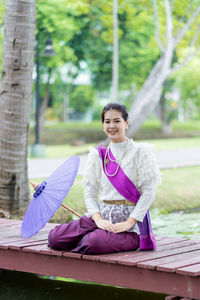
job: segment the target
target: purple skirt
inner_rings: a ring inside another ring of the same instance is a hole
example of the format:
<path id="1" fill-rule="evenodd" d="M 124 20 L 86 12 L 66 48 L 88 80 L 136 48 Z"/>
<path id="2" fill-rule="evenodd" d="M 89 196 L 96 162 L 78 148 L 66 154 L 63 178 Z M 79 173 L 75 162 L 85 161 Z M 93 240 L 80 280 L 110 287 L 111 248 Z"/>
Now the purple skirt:
<path id="1" fill-rule="evenodd" d="M 72 221 L 66 224 L 59 225 L 50 231 L 48 239 L 48 246 L 55 249 L 66 250 L 76 253 L 89 254 L 102 254 L 118 252 L 126 251 L 137 250 L 139 246 L 139 238 L 136 232 L 129 232 L 115 233 L 98 228 L 95 223 L 92 219 L 85 216 L 81 216 L 78 220 Z"/>

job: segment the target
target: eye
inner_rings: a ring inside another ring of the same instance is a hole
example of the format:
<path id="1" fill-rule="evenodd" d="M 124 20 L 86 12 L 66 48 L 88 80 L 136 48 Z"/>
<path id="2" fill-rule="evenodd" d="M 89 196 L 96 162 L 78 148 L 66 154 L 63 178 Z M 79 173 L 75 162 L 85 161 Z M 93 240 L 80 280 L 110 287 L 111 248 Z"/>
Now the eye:
<path id="1" fill-rule="evenodd" d="M 111 123 L 108 121 L 104 121 L 105 124 Z"/>

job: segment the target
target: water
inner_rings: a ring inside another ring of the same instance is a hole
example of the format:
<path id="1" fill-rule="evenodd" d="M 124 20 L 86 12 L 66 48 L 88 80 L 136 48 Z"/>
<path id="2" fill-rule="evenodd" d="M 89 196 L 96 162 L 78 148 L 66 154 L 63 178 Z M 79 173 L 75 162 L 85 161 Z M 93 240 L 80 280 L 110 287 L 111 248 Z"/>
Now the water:
<path id="1" fill-rule="evenodd" d="M 188 238 L 193 239 L 200 239 L 200 212 L 187 213 L 181 212 L 176 212 L 168 214 L 160 214 L 158 210 L 156 209 L 155 209 L 151 211 L 151 217 L 154 234 L 157 235 L 176 237 Z"/>
<path id="2" fill-rule="evenodd" d="M 64 282 L 55 280 L 43 279 L 38 277 L 37 275 L 19 272 L 9 271 L 0 271 L 0 300 L 69 300 L 86 300 L 90 299 L 95 300 L 125 300 L 129 299 L 144 300 L 151 299 L 158 300 L 165 299 L 164 295 L 122 288 L 113 287 L 94 284 L 87 284 L 71 282 Z"/>

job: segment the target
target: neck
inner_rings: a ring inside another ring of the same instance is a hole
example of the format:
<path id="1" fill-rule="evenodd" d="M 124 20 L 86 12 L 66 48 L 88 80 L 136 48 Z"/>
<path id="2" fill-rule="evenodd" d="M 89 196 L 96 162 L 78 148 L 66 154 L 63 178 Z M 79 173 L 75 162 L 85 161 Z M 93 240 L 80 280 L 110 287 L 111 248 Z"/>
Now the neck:
<path id="1" fill-rule="evenodd" d="M 117 140 L 111 140 L 110 138 L 110 143 L 115 143 L 115 144 L 127 141 L 128 139 L 129 138 L 125 137 Z"/>

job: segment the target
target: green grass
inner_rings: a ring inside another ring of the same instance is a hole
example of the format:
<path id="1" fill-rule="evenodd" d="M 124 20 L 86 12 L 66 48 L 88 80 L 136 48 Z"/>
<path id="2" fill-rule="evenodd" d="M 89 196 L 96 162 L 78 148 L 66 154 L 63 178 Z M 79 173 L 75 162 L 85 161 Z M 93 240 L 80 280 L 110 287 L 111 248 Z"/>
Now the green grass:
<path id="1" fill-rule="evenodd" d="M 172 126 L 174 130 L 185 131 L 185 132 L 190 131 L 200 131 L 200 121 L 198 120 L 194 120 L 196 121 L 185 121 L 183 122 L 173 121 Z"/>
<path id="2" fill-rule="evenodd" d="M 185 168 L 180 168 L 168 169 L 162 170 L 162 184 L 158 187 L 157 191 L 157 195 L 155 200 L 152 205 L 153 209 L 157 208 L 160 212 L 165 213 L 174 211 L 185 210 L 191 210 L 196 208 L 200 208 L 200 188 L 199 181 L 200 167 L 189 167 Z M 77 176 L 75 181 L 67 197 L 63 203 L 64 203 L 82 215 L 86 212 L 84 201 L 84 190 L 82 182 L 82 176 Z M 72 218 L 72 214 L 67 211 L 61 207 L 55 214 L 52 221 L 59 223 L 66 222 Z M 38 183 L 45 179 L 32 180 Z M 33 191 L 31 188 L 31 194 Z"/>
<path id="3" fill-rule="evenodd" d="M 196 148 L 200 148 L 200 137 L 190 137 L 192 138 L 164 139 L 142 140 L 138 141 L 141 142 L 145 142 L 150 143 L 154 145 L 156 150 L 165 150 L 176 149 L 180 149 L 185 148 L 183 149 Z M 50 158 L 69 157 L 74 155 L 78 155 L 83 154 L 88 152 L 90 146 L 94 146 L 95 148 L 96 143 L 88 143 L 90 144 L 85 144 L 78 146 L 68 145 L 46 145 L 45 148 L 46 154 L 45 158 Z"/>
<path id="4" fill-rule="evenodd" d="M 76 130 L 95 129 L 102 129 L 102 125 L 101 121 L 93 121 L 89 123 L 82 122 L 76 121 L 77 122 L 61 123 L 55 123 L 45 124 L 45 128 L 50 129 L 71 129 Z"/>
<path id="5" fill-rule="evenodd" d="M 81 122 L 75 121 L 77 122 L 71 122 L 65 123 L 59 122 L 53 123 L 55 122 L 49 123 L 45 122 L 45 128 L 48 129 L 74 129 L 72 130 L 97 129 L 102 130 L 102 124 L 100 120 L 98 121 L 93 121 L 89 123 Z M 181 122 L 180 122 L 176 120 L 172 122 L 172 126 L 174 130 L 187 131 L 200 131 L 200 121 L 196 120 Z M 145 122 L 144 123 L 141 128 L 143 130 L 153 130 L 157 129 L 157 130 L 161 128 L 161 121 L 158 119 L 150 119 Z"/>
<path id="6" fill-rule="evenodd" d="M 88 143 L 90 144 L 85 144 L 77 146 L 69 145 L 46 145 L 45 148 L 45 158 L 52 158 L 69 157 L 74 155 L 78 155 L 86 153 L 89 151 L 89 147 L 91 146 L 95 146 L 95 144 L 93 143 Z M 30 153 L 29 154 L 29 158 L 34 158 L 30 156 Z M 30 152 L 30 150 L 28 151 Z"/>
<path id="7" fill-rule="evenodd" d="M 153 203 L 152 208 L 157 208 L 163 212 L 169 212 L 183 210 L 191 210 L 196 208 L 200 208 L 200 187 L 199 183 L 200 167 L 196 167 L 176 168 L 162 170 L 162 184 L 158 187 L 156 199 Z"/>

